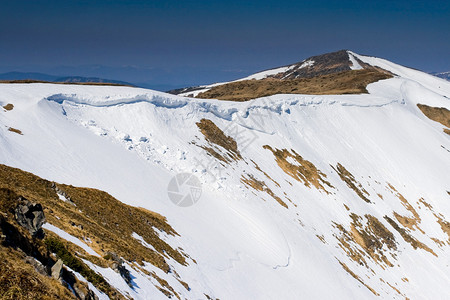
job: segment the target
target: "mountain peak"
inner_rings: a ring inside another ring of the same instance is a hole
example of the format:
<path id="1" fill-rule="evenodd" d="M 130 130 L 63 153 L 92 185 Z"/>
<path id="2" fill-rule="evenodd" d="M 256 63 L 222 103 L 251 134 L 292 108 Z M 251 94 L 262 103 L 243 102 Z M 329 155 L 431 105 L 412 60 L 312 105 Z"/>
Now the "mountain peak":
<path id="1" fill-rule="evenodd" d="M 282 79 L 308 78 L 335 73 L 352 70 L 364 69 L 369 66 L 355 57 L 351 51 L 347 50 L 339 50 L 339 51 L 327 53 L 310 57 L 304 60 L 289 66 L 287 72 L 273 75 L 274 76 L 267 76 Z"/>
<path id="2" fill-rule="evenodd" d="M 367 93 L 367 85 L 374 82 L 392 77 L 392 73 L 380 67 L 363 62 L 358 54 L 348 50 L 340 50 L 334 52 L 313 56 L 296 63 L 259 72 L 244 78 L 229 82 L 220 83 L 204 86 L 176 90 L 169 92 L 183 96 L 202 98 L 210 98 L 237 101 L 244 101 L 261 97 L 279 94 L 354 94 Z"/>
<path id="3" fill-rule="evenodd" d="M 349 50 L 340 50 L 333 52 L 313 56 L 296 63 L 259 72 L 234 81 L 214 84 L 197 87 L 191 87 L 170 91 L 169 93 L 185 96 L 241 101 L 277 94 L 334 94 L 365 93 L 367 84 L 392 77 L 392 73 L 384 69 L 362 61 L 359 55 Z"/>

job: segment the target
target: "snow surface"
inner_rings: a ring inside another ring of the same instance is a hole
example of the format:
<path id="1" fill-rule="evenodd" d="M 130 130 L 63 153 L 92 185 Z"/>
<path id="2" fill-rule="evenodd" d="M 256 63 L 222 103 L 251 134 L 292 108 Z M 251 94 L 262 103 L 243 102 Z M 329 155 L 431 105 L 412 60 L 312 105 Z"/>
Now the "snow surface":
<path id="1" fill-rule="evenodd" d="M 310 67 L 314 65 L 315 61 L 313 60 L 307 60 L 301 64 L 299 68 L 301 69 L 302 68 Z"/>
<path id="2" fill-rule="evenodd" d="M 180 235 L 175 237 L 160 235 L 174 248 L 180 248 L 197 262 L 184 267 L 169 259 L 170 266 L 192 290 L 186 291 L 174 274 L 166 274 L 149 263 L 146 267 L 168 282 L 183 299 L 204 299 L 204 293 L 222 299 L 318 299 L 370 299 L 376 297 L 342 268 L 338 260 L 343 262 L 368 285 L 384 298 L 396 299 L 400 295 L 379 279 L 390 283 L 411 299 L 450 299 L 449 245 L 438 246 L 430 237 L 446 242 L 448 238 L 437 223 L 433 213 L 416 202 L 421 197 L 449 222 L 450 218 L 449 194 L 450 188 L 450 137 L 442 132 L 443 126 L 425 117 L 417 107 L 417 103 L 450 108 L 450 82 L 382 60 L 351 53 L 361 61 L 387 69 L 399 76 L 368 85 L 369 95 L 276 95 L 242 103 L 181 97 L 139 88 L 40 84 L 0 84 L 0 104 L 13 103 L 14 110 L 0 113 L 0 163 L 19 168 L 55 182 L 104 190 L 125 203 L 161 213 Z M 332 223 L 342 224 L 349 230 L 350 212 L 360 215 L 371 214 L 392 231 L 398 244 L 394 267 L 383 267 L 368 259 L 370 270 L 351 260 L 339 246 L 335 237 L 339 233 Z M 327 175 L 327 179 L 335 188 L 328 194 L 298 182 L 279 168 L 271 152 L 263 149 L 264 144 L 279 149 L 293 149 Z M 203 118 L 211 119 L 219 128 L 235 138 L 244 161 L 234 162 L 224 168 L 191 141 L 206 144 L 195 123 Z M 413 236 L 433 250 L 437 257 L 421 249 L 415 250 L 382 218 L 395 212 L 408 217 L 410 213 L 387 188 L 389 182 L 419 211 L 422 231 L 409 231 Z M 127 265 L 137 286 L 131 289 L 116 272 L 90 264 L 119 290 L 137 299 L 164 298 L 155 280 Z M 183 208 L 174 205 L 168 198 L 167 186 L 173 176 L 180 172 L 192 172 L 202 181 L 202 197 L 194 206 Z M 341 180 L 332 167 L 341 162 L 370 194 L 370 204 L 363 201 Z M 266 193 L 248 189 L 240 180 L 242 174 L 251 174 L 263 182 L 289 206 L 287 210 Z M 83 242 L 61 231 L 57 234 L 87 248 Z M 23 136 L 7 131 L 8 126 L 21 129 Z M 277 184 L 258 171 L 251 160 L 270 176 Z M 324 236 L 325 244 L 316 236 Z"/>
<path id="3" fill-rule="evenodd" d="M 132 237 L 140 241 L 142 245 L 152 250 L 157 252 L 157 251 L 152 245 L 147 243 L 142 236 L 138 235 L 137 233 L 133 232 L 132 235 Z"/>
<path id="4" fill-rule="evenodd" d="M 66 202 L 68 202 L 68 199 L 63 195 L 59 193 L 57 193 L 58 198 L 63 201 Z"/>
<path id="5" fill-rule="evenodd" d="M 205 92 L 209 90 L 214 87 L 234 82 L 237 82 L 247 80 L 260 80 L 276 74 L 283 73 L 288 71 L 294 66 L 284 66 L 286 67 L 281 67 L 263 71 L 248 76 L 237 80 L 226 82 L 221 82 L 208 85 L 202 86 L 197 90 L 188 92 L 180 93 L 179 96 L 190 96 L 195 97 L 200 93 Z"/>
<path id="6" fill-rule="evenodd" d="M 257 73 L 241 79 L 238 81 L 249 80 L 260 80 L 268 77 L 274 75 L 288 71 L 291 66 L 284 66 L 286 67 L 282 67 L 268 70 Z"/>
<path id="7" fill-rule="evenodd" d="M 355 58 L 355 57 L 352 52 L 349 52 L 348 50 L 348 55 L 350 60 L 352 64 L 353 65 L 349 67 L 353 70 L 358 70 L 363 69 L 362 67 Z"/>
<path id="8" fill-rule="evenodd" d="M 46 229 L 55 233 L 62 238 L 78 246 L 88 253 L 90 255 L 100 257 L 95 251 L 79 239 L 73 236 L 61 229 L 49 223 L 45 223 L 42 227 Z"/>
<path id="9" fill-rule="evenodd" d="M 109 298 L 107 295 L 97 289 L 93 284 L 89 282 L 79 273 L 73 270 L 67 266 L 64 267 L 68 269 L 67 270 L 73 273 L 79 281 L 86 283 L 87 283 L 88 286 L 90 290 L 92 290 L 99 299 L 100 300 L 108 300 Z"/>

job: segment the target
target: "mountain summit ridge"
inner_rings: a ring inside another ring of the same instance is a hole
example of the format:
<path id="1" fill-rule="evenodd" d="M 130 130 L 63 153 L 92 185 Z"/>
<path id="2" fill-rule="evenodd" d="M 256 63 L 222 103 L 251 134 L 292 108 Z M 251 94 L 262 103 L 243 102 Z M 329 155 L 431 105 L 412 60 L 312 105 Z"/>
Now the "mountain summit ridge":
<path id="1" fill-rule="evenodd" d="M 304 80 L 321 77 L 325 77 L 325 81 L 339 78 L 338 73 L 343 73 L 347 74 L 353 71 L 363 70 L 375 72 L 386 75 L 384 76 L 393 75 L 388 71 L 383 69 L 366 63 L 359 59 L 357 54 L 348 50 L 339 50 L 339 51 L 313 56 L 296 63 L 270 69 L 259 72 L 237 80 L 196 87 L 192 87 L 170 91 L 169 93 L 176 94 L 182 96 L 189 96 L 207 98 L 215 94 L 214 92 L 206 94 L 202 96 L 200 94 L 207 92 L 215 88 L 229 84 L 248 81 L 250 80 L 263 81 L 271 79 L 277 79 L 282 81 L 306 79 Z M 235 86 L 233 90 L 240 89 Z M 337 75 L 330 77 L 325 75 Z M 289 91 L 284 92 L 289 94 Z"/>

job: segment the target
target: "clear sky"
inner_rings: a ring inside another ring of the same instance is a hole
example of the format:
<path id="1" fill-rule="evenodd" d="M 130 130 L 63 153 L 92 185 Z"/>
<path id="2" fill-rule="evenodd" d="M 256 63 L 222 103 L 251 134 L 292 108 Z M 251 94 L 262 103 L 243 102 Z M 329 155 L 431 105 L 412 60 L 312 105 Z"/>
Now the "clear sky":
<path id="1" fill-rule="evenodd" d="M 43 72 L 58 75 L 71 75 L 94 76 L 146 84 L 150 86 L 178 86 L 207 83 L 238 78 L 265 69 L 300 61 L 310 56 L 343 49 L 350 49 L 361 54 L 369 54 L 426 71 L 450 71 L 450 1 L 417 1 L 413 0 L 369 1 L 331 0 L 297 1 L 276 0 L 240 1 L 229 0 L 217 1 L 195 0 L 164 1 L 118 0 L 62 1 L 44 0 L 22 1 L 0 0 L 0 72 L 15 71 Z"/>

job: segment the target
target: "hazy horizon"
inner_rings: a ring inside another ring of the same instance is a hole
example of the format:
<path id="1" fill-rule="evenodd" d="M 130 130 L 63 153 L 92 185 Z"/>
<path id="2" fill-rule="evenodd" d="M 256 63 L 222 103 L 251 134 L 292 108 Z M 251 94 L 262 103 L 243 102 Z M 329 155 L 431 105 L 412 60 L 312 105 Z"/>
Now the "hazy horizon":
<path id="1" fill-rule="evenodd" d="M 97 77 L 125 81 L 150 87 L 162 86 L 175 87 L 203 84 L 234 79 L 262 70 L 300 61 L 308 57 L 342 49 L 349 49 L 358 53 L 381 57 L 403 65 L 429 72 L 441 72 L 450 70 L 450 41 L 447 37 L 450 24 L 450 3 L 446 1 L 434 1 L 430 3 L 422 3 L 418 1 L 379 1 L 372 3 L 327 0 L 313 2 L 293 1 L 189 1 L 68 1 L 40 0 L 3 3 L 0 13 L 0 73 L 13 71 L 28 72 L 39 72 L 47 74 Z"/>

